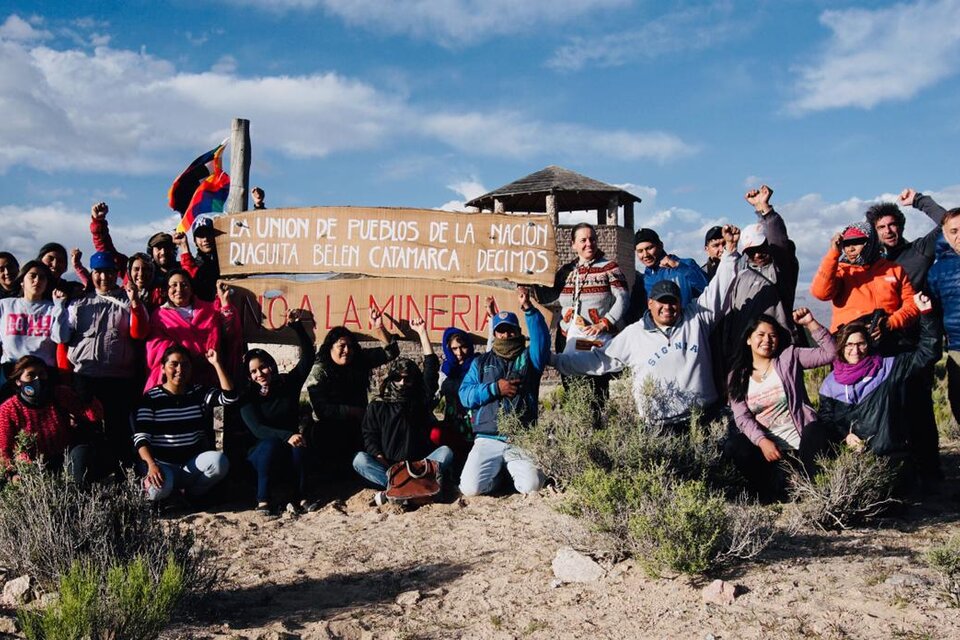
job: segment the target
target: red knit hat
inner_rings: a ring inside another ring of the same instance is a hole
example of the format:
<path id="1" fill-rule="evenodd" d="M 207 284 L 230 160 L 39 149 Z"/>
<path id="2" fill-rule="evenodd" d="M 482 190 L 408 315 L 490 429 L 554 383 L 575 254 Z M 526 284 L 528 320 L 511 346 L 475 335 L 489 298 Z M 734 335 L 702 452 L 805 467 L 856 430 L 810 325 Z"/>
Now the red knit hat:
<path id="1" fill-rule="evenodd" d="M 868 240 L 868 235 L 862 230 L 856 226 L 851 225 L 843 231 L 842 238 L 843 241 L 852 241 L 861 240 L 865 241 Z"/>

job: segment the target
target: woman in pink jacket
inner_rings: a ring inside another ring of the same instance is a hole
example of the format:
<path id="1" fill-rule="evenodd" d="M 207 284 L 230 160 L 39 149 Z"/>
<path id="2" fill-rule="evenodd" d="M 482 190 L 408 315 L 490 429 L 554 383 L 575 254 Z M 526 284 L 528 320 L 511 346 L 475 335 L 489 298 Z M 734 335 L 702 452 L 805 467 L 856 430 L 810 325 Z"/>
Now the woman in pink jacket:
<path id="1" fill-rule="evenodd" d="M 167 302 L 154 311 L 150 319 L 150 328 L 146 344 L 147 379 L 144 392 L 160 383 L 162 355 L 168 347 L 178 344 L 187 348 L 194 357 L 194 379 L 196 383 L 214 387 L 218 385 L 216 373 L 203 356 L 210 349 L 217 349 L 226 370 L 232 373 L 243 349 L 239 315 L 231 304 L 231 289 L 222 285 L 218 288 L 217 299 L 212 304 L 194 297 L 191 278 L 184 270 L 174 270 L 167 278 Z"/>

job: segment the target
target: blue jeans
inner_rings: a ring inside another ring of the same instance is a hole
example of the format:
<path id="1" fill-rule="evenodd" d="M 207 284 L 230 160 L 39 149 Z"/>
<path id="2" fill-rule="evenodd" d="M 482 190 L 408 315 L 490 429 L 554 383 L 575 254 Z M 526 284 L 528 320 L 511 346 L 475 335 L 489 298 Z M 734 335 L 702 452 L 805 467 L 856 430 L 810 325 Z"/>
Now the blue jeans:
<path id="1" fill-rule="evenodd" d="M 545 478 L 526 452 L 518 447 L 497 439 L 477 436 L 461 473 L 460 490 L 464 496 L 475 496 L 492 492 L 496 487 L 499 475 L 504 466 L 511 477 L 516 491 L 525 494 L 537 492 L 542 488 Z"/>
<path id="2" fill-rule="evenodd" d="M 383 489 L 387 487 L 387 467 L 373 456 L 365 452 L 358 452 L 353 460 L 353 467 L 362 477 L 377 487 Z M 453 460 L 454 456 L 453 450 L 446 446 L 441 446 L 426 457 L 439 463 L 441 472 L 445 473 Z"/>
<path id="3" fill-rule="evenodd" d="M 229 469 L 229 462 L 227 458 L 222 452 L 212 450 L 201 453 L 183 465 L 179 465 L 157 460 L 163 476 L 163 485 L 159 488 L 153 486 L 145 487 L 148 500 L 155 501 L 165 499 L 175 490 L 184 490 L 191 495 L 201 495 L 205 493 L 226 476 Z M 143 472 L 146 468 L 145 463 L 140 463 L 139 467 Z"/>
<path id="4" fill-rule="evenodd" d="M 261 503 L 268 502 L 270 497 L 271 478 L 286 473 L 292 473 L 295 481 L 296 494 L 293 500 L 298 501 L 304 497 L 306 478 L 306 468 L 305 459 L 308 450 L 303 447 L 294 447 L 279 438 L 270 438 L 259 441 L 248 455 L 247 459 L 253 466 L 257 474 L 257 501 Z"/>

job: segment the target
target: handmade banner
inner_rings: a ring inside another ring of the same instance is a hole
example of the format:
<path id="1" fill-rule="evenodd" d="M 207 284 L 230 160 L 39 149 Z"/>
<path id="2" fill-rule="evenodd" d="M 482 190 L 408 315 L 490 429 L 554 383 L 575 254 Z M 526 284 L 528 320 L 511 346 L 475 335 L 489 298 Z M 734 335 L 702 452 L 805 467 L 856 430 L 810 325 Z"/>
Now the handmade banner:
<path id="1" fill-rule="evenodd" d="M 269 209 L 216 217 L 213 224 L 219 233 L 216 240 L 221 275 L 347 273 L 386 277 L 410 277 L 465 282 L 496 280 L 549 285 L 553 283 L 557 260 L 554 227 L 549 216 L 454 213 L 444 211 L 398 208 L 315 207 L 291 209 Z"/>
<path id="2" fill-rule="evenodd" d="M 334 327 L 342 325 L 367 338 L 374 339 L 369 319 L 370 307 L 376 307 L 384 316 L 384 327 L 392 334 L 412 339 L 416 337 L 408 325 L 411 319 L 423 317 L 432 342 L 440 342 L 444 329 L 451 326 L 459 327 L 472 334 L 478 342 L 486 340 L 489 331 L 486 313 L 486 298 L 492 295 L 498 309 L 517 313 L 523 323 L 515 289 L 471 284 L 455 284 L 430 280 L 375 278 L 359 278 L 305 282 L 271 278 L 248 278 L 227 282 L 236 290 L 242 315 L 245 336 L 248 341 L 290 341 L 280 336 L 271 337 L 271 333 L 283 327 L 287 309 L 303 309 L 312 312 L 318 342 Z M 552 317 L 550 311 L 540 308 L 550 325 Z"/>

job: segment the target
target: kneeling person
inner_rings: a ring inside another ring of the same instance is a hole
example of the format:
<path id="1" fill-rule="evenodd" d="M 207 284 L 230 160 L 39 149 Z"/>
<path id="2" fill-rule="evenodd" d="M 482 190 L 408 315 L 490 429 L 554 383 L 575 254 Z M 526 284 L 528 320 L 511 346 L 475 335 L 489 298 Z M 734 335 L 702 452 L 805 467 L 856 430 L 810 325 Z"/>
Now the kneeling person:
<path id="1" fill-rule="evenodd" d="M 530 333 L 530 346 L 526 347 L 516 314 L 501 311 L 491 320 L 494 339 L 491 350 L 474 360 L 459 390 L 460 401 L 470 411 L 475 440 L 462 471 L 460 489 L 466 497 L 493 492 L 500 471 L 505 465 L 513 481 L 515 489 L 523 494 L 539 491 L 544 480 L 543 475 L 526 453 L 508 442 L 506 436 L 499 434 L 498 414 L 515 415 L 525 427 L 537 420 L 539 386 L 543 371 L 550 358 L 549 330 L 542 314 L 530 303 L 528 290 L 520 287 L 517 295 Z"/>

